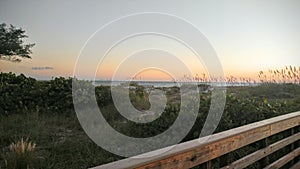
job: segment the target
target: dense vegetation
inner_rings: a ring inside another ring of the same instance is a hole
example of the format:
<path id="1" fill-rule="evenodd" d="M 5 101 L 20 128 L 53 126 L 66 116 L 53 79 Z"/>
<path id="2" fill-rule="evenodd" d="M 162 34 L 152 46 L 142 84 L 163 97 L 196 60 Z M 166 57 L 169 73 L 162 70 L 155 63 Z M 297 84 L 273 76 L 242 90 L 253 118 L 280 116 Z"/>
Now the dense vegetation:
<path id="1" fill-rule="evenodd" d="M 2 157 L 0 160 L 0 168 L 3 168 L 7 159 L 7 148 L 11 143 L 24 138 L 29 138 L 30 141 L 36 143 L 35 168 L 87 168 L 123 158 L 112 154 L 100 148 L 87 137 L 81 127 L 76 117 L 73 105 L 72 94 L 72 79 L 56 78 L 49 81 L 38 81 L 32 78 L 22 75 L 16 75 L 12 73 L 0 73 L 0 145 Z M 227 91 L 226 104 L 224 112 L 220 123 L 216 131 L 218 132 L 257 121 L 300 110 L 300 86 L 293 84 L 273 84 L 269 83 L 253 87 L 229 87 Z M 159 134 L 168 128 L 174 121 L 178 115 L 180 104 L 179 87 L 169 87 L 159 88 L 166 92 L 167 98 L 167 105 L 160 118 L 148 124 L 138 124 L 128 120 L 119 114 L 114 105 L 111 96 L 110 87 L 106 86 L 96 86 L 95 91 L 98 104 L 106 120 L 117 130 L 127 135 L 135 137 L 147 137 Z M 193 127 L 183 141 L 190 140 L 199 137 L 200 133 L 209 109 L 211 96 L 210 92 L 202 92 L 200 96 L 200 107 L 197 119 Z M 143 86 L 133 83 L 134 88 L 130 92 L 130 100 L 135 107 L 140 110 L 145 110 L 149 109 L 149 94 Z M 258 147 L 260 143 L 256 143 L 242 150 L 237 151 L 232 155 L 237 158 Z M 220 158 L 218 163 L 224 164 L 226 160 Z M 93 85 L 88 82 L 81 82 L 87 85 Z"/>
<path id="2" fill-rule="evenodd" d="M 31 58 L 32 51 L 32 47 L 36 44 L 26 44 L 23 39 L 28 37 L 25 33 L 25 31 L 21 28 L 16 28 L 16 27 L 12 25 L 8 26 L 4 23 L 0 23 L 0 60 L 5 60 L 15 62 L 19 62 L 24 58 Z"/>

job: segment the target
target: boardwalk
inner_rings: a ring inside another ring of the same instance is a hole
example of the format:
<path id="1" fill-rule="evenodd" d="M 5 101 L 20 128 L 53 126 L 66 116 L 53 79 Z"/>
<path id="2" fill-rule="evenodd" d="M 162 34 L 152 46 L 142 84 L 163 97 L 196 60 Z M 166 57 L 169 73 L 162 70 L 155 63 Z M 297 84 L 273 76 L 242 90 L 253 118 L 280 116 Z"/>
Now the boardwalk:
<path id="1" fill-rule="evenodd" d="M 136 168 L 140 169 L 145 168 L 149 169 L 153 168 L 157 169 L 162 168 L 189 168 L 203 164 L 208 168 L 212 168 L 211 160 L 231 152 L 255 142 L 262 140 L 265 144 L 265 146 L 258 150 L 242 158 L 227 164 L 227 166 L 218 166 L 221 168 L 244 168 L 258 161 L 262 161 L 260 168 L 279 168 L 292 161 L 294 169 L 300 168 L 300 162 L 294 159 L 300 154 L 300 148 L 294 143 L 300 139 L 300 133 L 296 133 L 294 129 L 300 124 L 300 111 L 299 111 L 250 124 L 198 139 L 176 145 L 169 151 L 165 152 L 169 147 L 144 154 L 96 167 L 93 169 L 113 169 Z M 287 146 L 290 145 L 292 149 L 289 153 L 283 156 L 277 160 L 269 164 L 268 156 L 274 152 Z M 287 137 L 269 145 L 268 142 L 268 137 L 284 131 L 289 131 L 292 133 Z M 154 153 L 155 154 L 160 154 L 149 158 L 140 158 L 143 156 L 148 156 Z M 260 160 L 264 158 L 264 161 Z"/>

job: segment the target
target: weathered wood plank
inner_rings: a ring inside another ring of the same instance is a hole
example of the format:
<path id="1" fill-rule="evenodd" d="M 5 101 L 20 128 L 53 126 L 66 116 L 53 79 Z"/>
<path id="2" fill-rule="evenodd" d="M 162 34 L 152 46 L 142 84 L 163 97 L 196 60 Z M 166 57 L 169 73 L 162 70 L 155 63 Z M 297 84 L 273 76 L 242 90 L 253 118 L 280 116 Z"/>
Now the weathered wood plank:
<path id="1" fill-rule="evenodd" d="M 295 112 L 254 123 L 229 130 L 209 136 L 183 143 L 144 154 L 96 167 L 93 169 L 104 169 L 108 168 L 113 169 L 136 168 L 190 168 L 208 161 L 252 143 L 288 129 L 300 125 L 300 112 Z M 152 158 L 151 154 L 155 154 Z M 147 157 L 149 158 L 142 158 Z"/>
<path id="2" fill-rule="evenodd" d="M 236 161 L 229 165 L 222 168 L 223 169 L 231 169 L 244 168 L 265 157 L 282 148 L 300 139 L 300 133 L 298 133 L 296 134 L 291 136 L 287 138 L 281 140 L 268 146 L 267 147 L 254 152 Z"/>
<path id="3" fill-rule="evenodd" d="M 283 166 L 296 157 L 300 154 L 300 147 L 296 149 L 290 153 L 282 157 L 276 161 L 264 168 L 267 169 L 277 169 Z"/>
<path id="4" fill-rule="evenodd" d="M 298 162 L 291 167 L 290 169 L 299 169 L 300 167 L 300 161 Z"/>

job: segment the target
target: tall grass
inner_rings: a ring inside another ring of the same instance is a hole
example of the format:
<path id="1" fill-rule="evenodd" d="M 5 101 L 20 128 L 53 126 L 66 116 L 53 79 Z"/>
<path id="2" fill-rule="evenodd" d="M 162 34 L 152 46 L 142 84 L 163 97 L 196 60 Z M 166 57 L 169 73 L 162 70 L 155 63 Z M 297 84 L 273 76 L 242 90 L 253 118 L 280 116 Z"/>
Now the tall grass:
<path id="1" fill-rule="evenodd" d="M 257 78 L 241 77 L 230 76 L 222 78 L 220 77 L 211 77 L 205 73 L 199 74 L 198 73 L 193 77 L 189 75 L 184 75 L 181 79 L 182 82 L 191 82 L 191 81 L 204 83 L 215 82 L 224 82 L 228 84 L 247 84 L 266 83 L 286 84 L 287 83 L 300 84 L 300 65 L 299 67 L 295 66 L 285 66 L 284 68 L 274 69 L 270 69 L 266 71 L 262 70 L 258 72 L 258 78 Z"/>
<path id="2" fill-rule="evenodd" d="M 36 159 L 37 161 L 37 156 L 35 152 L 36 146 L 36 144 L 28 140 L 28 137 L 25 141 L 22 137 L 22 139 L 16 142 L 11 143 L 8 148 L 2 155 L 5 165 L 8 169 L 27 169 L 34 168 L 34 165 Z"/>
<path id="3" fill-rule="evenodd" d="M 260 82 L 265 83 L 277 83 L 281 84 L 288 83 L 300 84 L 300 65 L 299 67 L 293 66 L 286 66 L 285 68 L 279 69 L 270 69 L 266 72 L 262 71 L 259 72 L 258 76 L 260 80 Z"/>

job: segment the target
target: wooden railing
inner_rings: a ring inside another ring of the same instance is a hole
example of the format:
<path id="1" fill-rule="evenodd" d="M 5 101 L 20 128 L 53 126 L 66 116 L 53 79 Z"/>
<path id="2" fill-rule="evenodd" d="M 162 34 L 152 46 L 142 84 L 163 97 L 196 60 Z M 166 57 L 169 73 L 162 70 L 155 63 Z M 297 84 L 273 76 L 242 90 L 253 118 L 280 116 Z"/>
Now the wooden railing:
<path id="1" fill-rule="evenodd" d="M 264 166 L 260 166 L 259 168 L 279 168 L 292 161 L 292 168 L 296 169 L 300 168 L 300 161 L 295 159 L 300 153 L 300 148 L 295 144 L 300 138 L 300 134 L 294 130 L 300 123 L 300 112 L 295 112 L 250 124 L 201 138 L 158 150 L 134 157 L 129 158 L 111 163 L 96 167 L 93 169 L 113 169 L 136 168 L 140 169 L 145 168 L 149 169 L 152 168 L 158 169 L 163 168 L 190 168 L 201 164 L 206 166 L 206 168 L 212 168 L 212 160 L 246 146 L 252 143 L 260 141 L 265 143 L 265 146 L 258 150 L 224 166 L 216 167 L 229 168 L 244 168 L 258 161 L 262 161 L 263 157 L 265 159 Z M 269 163 L 268 156 L 276 151 L 277 151 L 289 145 L 291 147 L 290 152 L 271 163 Z M 268 143 L 268 138 L 278 133 L 289 130 L 292 134 L 270 145 Z M 147 156 L 150 158 L 141 158 Z M 151 157 L 152 154 L 157 154 Z"/>

